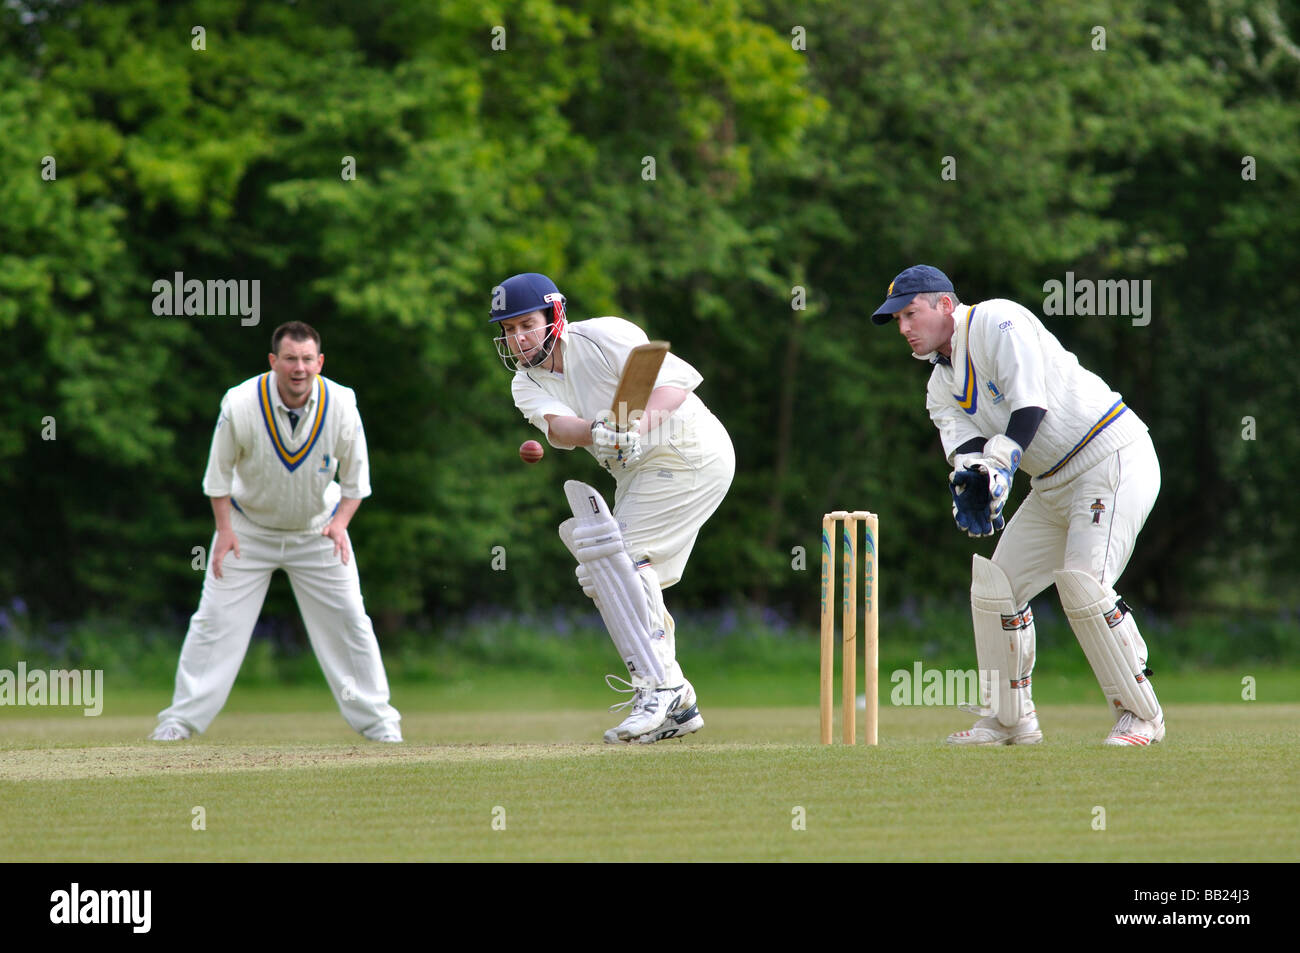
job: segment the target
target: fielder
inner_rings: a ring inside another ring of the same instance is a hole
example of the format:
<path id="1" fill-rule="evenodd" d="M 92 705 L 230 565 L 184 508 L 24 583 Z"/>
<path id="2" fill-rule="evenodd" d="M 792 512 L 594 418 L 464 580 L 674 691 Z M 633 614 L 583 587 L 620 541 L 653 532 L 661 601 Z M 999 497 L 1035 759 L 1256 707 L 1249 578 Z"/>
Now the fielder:
<path id="1" fill-rule="evenodd" d="M 920 264 L 898 274 L 872 319 L 879 326 L 894 320 L 917 358 L 932 363 L 926 403 L 952 469 L 949 479 L 956 523 L 972 537 L 989 536 L 1006 526 L 991 560 L 974 555 L 971 594 L 975 643 L 981 677 L 981 707 L 969 706 L 980 718 L 971 729 L 949 735 L 948 743 L 963 745 L 1032 744 L 1042 738 L 1030 692 L 1036 634 L 1028 601 L 1054 582 L 1066 615 L 1116 718 L 1105 744 L 1144 747 L 1165 738 L 1164 716 L 1149 678 L 1148 651 L 1129 608 L 1113 590 L 1161 488 L 1159 464 L 1145 424 L 1099 377 L 1083 368 L 1031 312 L 1010 300 L 994 299 L 970 306 L 960 304 L 950 280 L 938 269 Z M 1001 516 L 1015 472 L 1022 467 L 1031 474 L 1031 491 L 1008 525 Z"/>
<path id="2" fill-rule="evenodd" d="M 703 379 L 693 367 L 671 353 L 666 356 L 642 416 L 626 433 L 612 424 L 612 400 L 630 351 L 648 340 L 641 328 L 619 317 L 602 317 L 567 324 L 563 296 L 547 276 L 528 272 L 510 277 L 494 290 L 489 321 L 501 329 L 494 343 L 506 367 L 514 372 L 512 388 L 516 408 L 559 449 L 586 448 L 617 481 L 612 514 L 597 489 L 571 480 L 564 487 L 574 517 L 560 525 L 559 534 L 578 562 L 577 576 L 585 594 L 593 599 L 631 678 L 605 677 L 610 687 L 634 696 L 611 711 L 632 706 L 626 719 L 603 735 L 606 743 L 650 743 L 695 732 L 703 726 L 694 689 L 676 660 L 674 622 L 664 605 L 662 590 L 680 581 L 700 528 L 722 502 L 735 473 L 734 449 L 725 428 L 693 392 Z"/>
<path id="3" fill-rule="evenodd" d="M 286 570 L 318 661 L 348 725 L 372 741 L 401 742 L 400 715 L 389 703 L 389 689 L 374 630 L 364 607 L 347 527 L 363 499 L 371 494 L 365 436 L 353 391 L 319 375 L 324 359 L 317 331 L 302 322 L 290 322 L 275 329 L 269 361 L 271 370 L 228 390 L 222 401 L 203 484 L 204 493 L 210 497 L 216 524 L 200 604 L 191 620 L 180 656 L 172 705 L 161 713 L 151 740 L 176 742 L 206 729 L 224 705 L 244 657 L 274 569 Z"/>

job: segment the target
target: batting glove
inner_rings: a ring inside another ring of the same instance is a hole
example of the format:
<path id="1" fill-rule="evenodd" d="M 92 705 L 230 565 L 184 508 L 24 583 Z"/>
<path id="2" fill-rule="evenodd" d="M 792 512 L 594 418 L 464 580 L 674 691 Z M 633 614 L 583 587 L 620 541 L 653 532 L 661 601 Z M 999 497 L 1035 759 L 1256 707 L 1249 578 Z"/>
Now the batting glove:
<path id="1" fill-rule="evenodd" d="M 598 461 L 609 471 L 615 468 L 626 469 L 631 466 L 640 458 L 642 450 L 638 428 L 636 422 L 626 431 L 618 432 L 607 420 L 602 419 L 594 422 L 592 428 L 593 451 Z"/>

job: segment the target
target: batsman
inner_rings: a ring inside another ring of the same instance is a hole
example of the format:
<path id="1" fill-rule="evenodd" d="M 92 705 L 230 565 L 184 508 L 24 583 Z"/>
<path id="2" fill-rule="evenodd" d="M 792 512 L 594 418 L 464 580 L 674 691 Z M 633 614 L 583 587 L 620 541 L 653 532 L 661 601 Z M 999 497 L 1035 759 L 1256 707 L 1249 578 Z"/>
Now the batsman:
<path id="1" fill-rule="evenodd" d="M 513 372 L 512 391 L 516 408 L 558 449 L 585 448 L 616 481 L 612 512 L 598 490 L 580 481 L 566 481 L 565 494 L 573 515 L 558 527 L 561 538 L 578 563 L 576 573 L 582 591 L 593 600 L 628 671 L 628 680 L 608 674 L 607 685 L 633 697 L 610 710 L 631 709 L 625 720 L 603 734 L 609 744 L 652 743 L 693 733 L 703 726 L 695 691 L 676 660 L 675 623 L 665 606 L 662 591 L 681 579 L 700 529 L 722 502 L 735 474 L 734 448 L 724 427 L 694 392 L 703 379 L 692 366 L 669 351 L 666 342 L 651 342 L 640 328 L 623 318 L 608 316 L 567 323 L 564 296 L 545 274 L 525 273 L 512 276 L 493 289 L 489 321 L 500 330 L 495 342 L 501 361 Z"/>
<path id="2" fill-rule="evenodd" d="M 1028 309 L 1003 298 L 961 305 L 950 280 L 937 268 L 918 264 L 897 275 L 872 320 L 877 325 L 894 322 L 916 358 L 932 364 L 926 403 L 952 469 L 949 477 L 954 521 L 971 537 L 991 536 L 1006 527 L 991 559 L 973 556 L 971 599 L 976 650 L 981 677 L 981 706 L 967 706 L 980 716 L 972 728 L 947 737 L 955 745 L 1031 744 L 1043 739 L 1031 693 L 1036 631 L 1028 601 L 1054 582 L 1068 621 L 1100 684 L 1115 721 L 1103 743 L 1116 746 L 1147 746 L 1165 738 L 1164 715 L 1150 680 L 1147 648 L 1129 607 L 1114 589 L 1160 489 L 1160 466 L 1146 425 L 1102 379 L 1082 366 Z M 1018 469 L 1031 473 L 1031 491 L 1008 524 L 1002 514 Z"/>

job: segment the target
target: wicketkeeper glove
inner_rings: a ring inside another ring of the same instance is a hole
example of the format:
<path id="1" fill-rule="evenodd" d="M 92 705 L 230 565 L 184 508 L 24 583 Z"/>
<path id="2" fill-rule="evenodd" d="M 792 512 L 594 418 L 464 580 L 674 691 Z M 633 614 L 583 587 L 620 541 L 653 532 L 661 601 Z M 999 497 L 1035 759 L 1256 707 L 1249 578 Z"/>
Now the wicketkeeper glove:
<path id="1" fill-rule="evenodd" d="M 1012 481 L 1021 457 L 1021 449 L 1010 437 L 996 436 L 986 442 L 983 455 L 969 460 L 963 459 L 966 468 L 954 470 L 949 477 L 954 519 L 959 527 L 972 537 L 991 536 L 1006 525 L 1002 512 L 1009 497 Z"/>

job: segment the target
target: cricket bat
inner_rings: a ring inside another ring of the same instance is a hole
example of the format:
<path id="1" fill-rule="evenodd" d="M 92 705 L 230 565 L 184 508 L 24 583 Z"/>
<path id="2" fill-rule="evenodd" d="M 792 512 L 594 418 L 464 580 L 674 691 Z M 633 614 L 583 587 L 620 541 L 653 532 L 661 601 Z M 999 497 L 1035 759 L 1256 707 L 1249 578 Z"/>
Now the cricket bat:
<path id="1" fill-rule="evenodd" d="M 632 421 L 644 413 L 662 364 L 671 347 L 668 341 L 651 341 L 636 347 L 631 351 L 623 369 L 618 387 L 615 393 L 612 407 L 613 421 L 617 430 L 626 431 Z"/>

